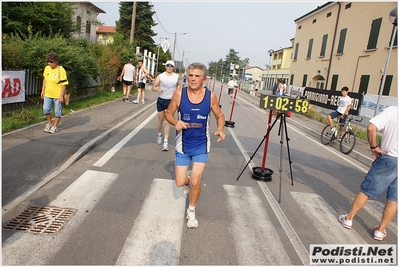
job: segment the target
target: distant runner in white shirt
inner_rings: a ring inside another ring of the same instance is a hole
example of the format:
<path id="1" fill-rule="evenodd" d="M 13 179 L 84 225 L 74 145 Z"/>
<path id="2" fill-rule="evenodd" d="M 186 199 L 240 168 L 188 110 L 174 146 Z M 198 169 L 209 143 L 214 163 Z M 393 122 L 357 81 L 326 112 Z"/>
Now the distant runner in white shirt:
<path id="1" fill-rule="evenodd" d="M 145 104 L 145 85 L 147 81 L 148 70 L 146 68 L 143 64 L 143 62 L 141 59 L 138 64 L 139 70 L 138 87 L 138 91 L 137 100 L 133 101 L 133 103 L 138 104 L 140 103 L 140 97 L 142 97 L 141 103 L 144 104 Z"/>
<path id="2" fill-rule="evenodd" d="M 162 126 L 164 126 L 164 140 L 162 150 L 167 151 L 169 150 L 168 143 L 168 139 L 170 131 L 169 123 L 165 119 L 165 111 L 168 107 L 172 97 L 176 89 L 181 88 L 179 81 L 179 75 L 173 72 L 175 64 L 173 60 L 169 60 L 165 63 L 166 71 L 158 75 L 152 87 L 152 91 L 158 92 L 159 94 L 157 101 L 158 121 L 157 126 L 158 132 L 156 144 L 162 145 Z"/>
<path id="3" fill-rule="evenodd" d="M 125 64 L 119 77 L 118 80 L 123 82 L 123 101 L 125 102 L 129 102 L 129 99 L 132 85 L 134 84 L 134 78 L 136 75 L 136 70 L 132 63 L 133 63 L 133 59 L 129 59 L 127 64 Z"/>

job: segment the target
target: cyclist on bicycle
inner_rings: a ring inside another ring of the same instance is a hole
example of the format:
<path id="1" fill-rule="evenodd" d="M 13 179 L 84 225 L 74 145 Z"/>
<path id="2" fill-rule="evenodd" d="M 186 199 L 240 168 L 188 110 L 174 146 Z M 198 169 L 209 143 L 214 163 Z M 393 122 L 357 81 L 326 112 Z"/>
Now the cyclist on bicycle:
<path id="1" fill-rule="evenodd" d="M 343 137 L 344 133 L 342 130 L 345 124 L 347 115 L 349 113 L 351 106 L 352 101 L 350 97 L 348 95 L 348 87 L 344 86 L 341 90 L 342 97 L 339 98 L 338 108 L 334 111 L 327 115 L 327 117 L 331 130 L 332 133 L 335 134 L 336 128 L 334 127 L 333 120 L 334 119 L 339 116 L 340 132 L 340 139 Z"/>

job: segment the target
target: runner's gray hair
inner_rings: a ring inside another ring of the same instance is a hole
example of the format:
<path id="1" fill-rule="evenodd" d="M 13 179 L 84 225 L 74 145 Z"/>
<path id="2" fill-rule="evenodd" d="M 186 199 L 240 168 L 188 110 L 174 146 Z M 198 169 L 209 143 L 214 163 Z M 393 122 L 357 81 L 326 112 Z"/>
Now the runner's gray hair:
<path id="1" fill-rule="evenodd" d="M 188 73 L 190 69 L 198 69 L 202 70 L 203 74 L 203 77 L 206 77 L 207 71 L 207 69 L 205 65 L 201 63 L 197 62 L 193 62 L 195 63 L 191 63 L 187 68 L 187 73 Z"/>

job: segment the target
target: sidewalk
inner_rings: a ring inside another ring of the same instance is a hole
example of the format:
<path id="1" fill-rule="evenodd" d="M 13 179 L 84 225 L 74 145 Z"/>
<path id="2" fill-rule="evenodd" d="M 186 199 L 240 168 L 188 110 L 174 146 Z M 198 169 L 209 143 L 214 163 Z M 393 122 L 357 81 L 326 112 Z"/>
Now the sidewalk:
<path id="1" fill-rule="evenodd" d="M 135 118 L 148 109 L 157 110 L 155 105 L 158 94 L 150 90 L 151 85 L 147 85 L 145 104 L 135 104 L 122 102 L 122 92 L 114 92 L 121 95 L 119 99 L 90 108 L 76 112 L 62 118 L 59 127 L 60 131 L 55 134 L 50 134 L 43 131 L 46 122 L 41 123 L 2 135 L 2 151 L 3 155 L 2 174 L 2 195 L 3 215 L 23 201 L 31 194 L 40 188 L 70 166 L 94 147 L 103 142 L 117 131 L 119 127 L 128 121 Z M 325 125 L 299 114 L 293 114 L 293 116 L 287 119 L 287 123 L 300 129 L 319 140 L 321 131 Z M 340 154 L 350 160 L 355 159 L 369 166 L 372 162 L 369 147 L 365 141 L 358 139 L 355 148 L 349 155 Z M 335 142 L 331 146 L 339 152 L 339 143 Z M 253 104 L 258 105 L 258 97 L 253 97 Z M 137 95 L 133 95 L 129 100 L 135 100 Z"/>
<path id="2" fill-rule="evenodd" d="M 62 118 L 59 127 L 59 132 L 55 134 L 50 134 L 43 131 L 46 122 L 39 123 L 28 127 L 4 134 L 2 138 L 2 200 L 3 212 L 13 206 L 6 206 L 16 198 L 14 205 L 21 202 L 30 194 L 41 187 L 67 168 L 93 148 L 104 141 L 116 132 L 121 125 L 135 118 L 148 109 L 156 110 L 155 104 L 158 94 L 150 90 L 151 86 L 148 84 L 145 96 L 146 104 L 126 103 L 122 101 L 122 92 L 117 90 L 116 94 L 120 94 L 120 98 L 113 101 L 72 113 Z M 129 100 L 135 100 L 138 94 L 134 94 Z"/>

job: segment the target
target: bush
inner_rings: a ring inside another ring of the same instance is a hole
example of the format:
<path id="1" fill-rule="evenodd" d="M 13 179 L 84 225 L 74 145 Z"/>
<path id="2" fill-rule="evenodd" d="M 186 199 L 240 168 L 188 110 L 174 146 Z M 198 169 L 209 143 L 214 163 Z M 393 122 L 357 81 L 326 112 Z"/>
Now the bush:
<path id="1" fill-rule="evenodd" d="M 41 79 L 44 68 L 47 64 L 46 59 L 48 53 L 53 52 L 57 53 L 60 59 L 58 63 L 66 69 L 69 83 L 68 91 L 75 92 L 88 87 L 90 78 L 97 80 L 100 73 L 100 68 L 97 62 L 96 57 L 95 48 L 102 50 L 105 49 L 84 39 L 68 38 L 64 38 L 58 35 L 52 38 L 46 37 L 41 37 L 39 33 L 35 35 L 27 38 L 23 38 L 18 35 L 12 35 L 3 38 L 2 49 L 2 68 L 15 70 L 22 69 L 28 69 Z M 103 53 L 100 50 L 99 54 Z"/>

